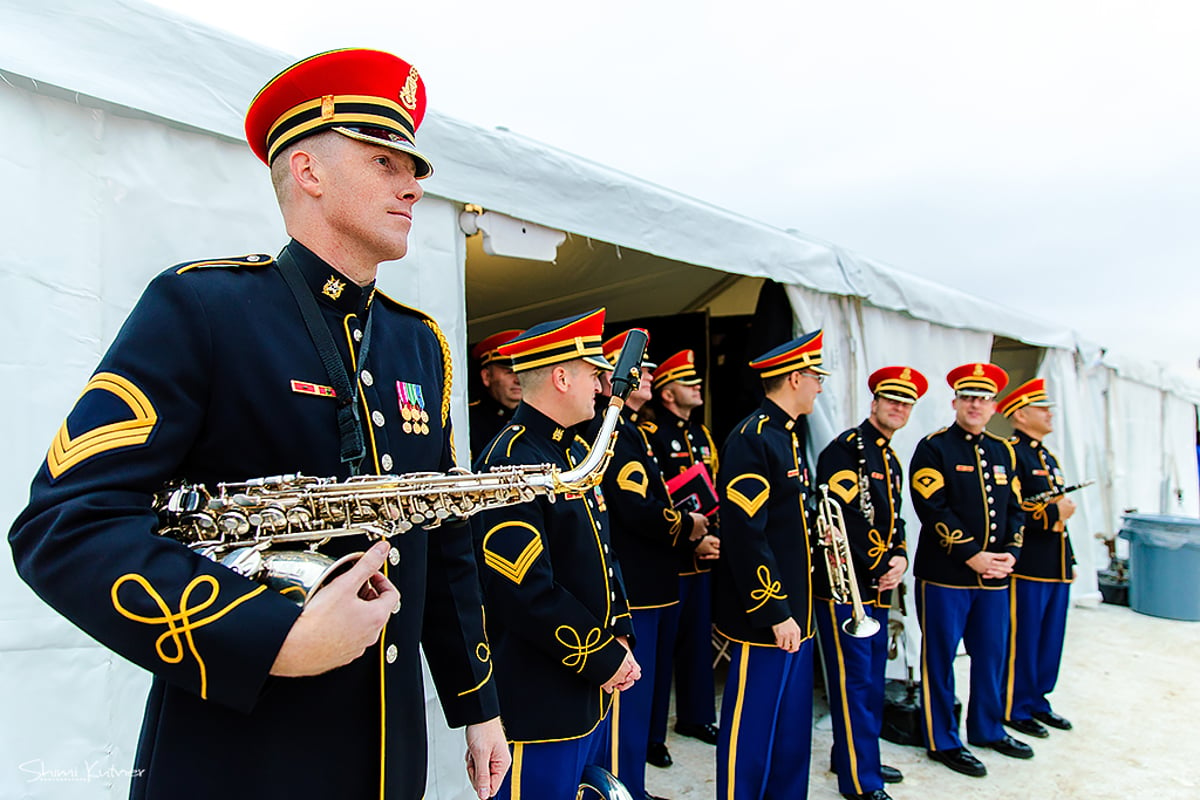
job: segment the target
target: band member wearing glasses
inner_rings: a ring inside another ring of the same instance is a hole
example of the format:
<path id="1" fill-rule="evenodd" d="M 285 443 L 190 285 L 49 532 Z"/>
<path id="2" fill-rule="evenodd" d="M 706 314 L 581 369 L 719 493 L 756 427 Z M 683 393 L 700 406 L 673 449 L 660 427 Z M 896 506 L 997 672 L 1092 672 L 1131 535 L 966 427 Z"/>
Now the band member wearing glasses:
<path id="1" fill-rule="evenodd" d="M 850 596 L 834 599 L 827 558 L 817 557 L 814 579 L 815 616 L 826 673 L 833 728 L 832 770 L 838 774 L 839 789 L 845 797 L 863 800 L 890 800 L 882 785 L 902 781 L 900 770 L 881 764 L 879 742 L 883 719 L 888 615 L 893 593 L 908 567 L 904 521 L 900 515 L 904 486 L 902 465 L 889 444 L 895 433 L 906 425 L 914 405 L 929 387 L 925 376 L 909 366 L 890 366 L 874 371 L 867 381 L 873 396 L 869 417 L 856 427 L 839 434 L 822 452 L 818 461 L 818 486 L 828 485 L 830 499 L 839 504 L 860 597 L 866 611 L 880 626 L 872 636 L 851 636 L 844 627 L 854 615 Z"/>
<path id="2" fill-rule="evenodd" d="M 805 506 L 813 487 L 797 429 L 801 416 L 811 413 L 826 372 L 822 367 L 822 332 L 818 330 L 783 344 L 750 362 L 761 378 L 765 395 L 760 407 L 734 427 L 723 448 L 718 490 L 723 516 L 722 556 L 715 570 L 714 615 L 717 630 L 731 641 L 731 662 L 724 692 L 717 756 L 717 797 L 721 800 L 751 800 L 806 797 L 811 749 L 814 633 L 810 547 L 815 536 Z"/>
<path id="3" fill-rule="evenodd" d="M 968 742 L 1014 758 L 1032 758 L 1032 748 L 1005 733 L 1001 684 L 1008 629 L 1008 583 L 1021 547 L 1024 516 L 1020 504 L 1015 455 L 1009 442 L 984 430 L 996 407 L 995 395 L 1007 384 L 1007 373 L 992 363 L 969 363 L 951 370 L 946 380 L 954 392 L 955 423 L 928 436 L 917 445 L 910 466 L 910 484 L 914 508 L 922 523 L 914 568 L 917 607 L 922 634 L 922 713 L 929 756 L 953 770 L 976 778 L 986 775 L 986 766 L 961 743 L 955 709 L 953 662 L 960 641 L 964 643 L 971 662 L 967 726 Z"/>
<path id="4" fill-rule="evenodd" d="M 366 550 L 356 565 L 301 604 L 156 533 L 152 497 L 169 481 L 221 482 L 292 473 L 335 477 L 448 469 L 455 464 L 448 413 L 450 376 L 446 342 L 434 320 L 387 297 L 374 286 L 379 263 L 404 257 L 421 182 L 433 170 L 413 141 L 425 109 L 425 87 L 415 67 L 390 54 L 368 50 L 339 50 L 300 61 L 271 80 L 252 101 L 244 125 L 251 150 L 268 166 L 290 240 L 278 256 L 258 255 L 181 264 L 162 273 L 146 289 L 60 429 L 33 482 L 30 504 L 13 526 L 10 539 L 18 571 L 40 596 L 90 635 L 153 674 L 130 790 L 134 798 L 265 796 L 421 798 L 426 784 L 425 704 L 420 649 L 428 660 L 449 725 L 467 725 L 468 771 L 481 799 L 496 792 L 509 764 L 483 629 L 477 573 L 467 525 L 443 526 L 433 536 L 418 528 L 372 547 L 365 537 L 339 537 L 321 549 L 334 557 Z"/>

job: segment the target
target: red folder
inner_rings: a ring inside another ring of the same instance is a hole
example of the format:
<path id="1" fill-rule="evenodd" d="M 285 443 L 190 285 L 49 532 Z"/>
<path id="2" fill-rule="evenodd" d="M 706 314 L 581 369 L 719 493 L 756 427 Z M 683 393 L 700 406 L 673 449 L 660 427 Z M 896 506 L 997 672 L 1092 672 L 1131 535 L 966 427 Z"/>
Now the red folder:
<path id="1" fill-rule="evenodd" d="M 696 512 L 708 517 L 718 511 L 719 503 L 710 475 L 703 463 L 697 462 L 678 475 L 667 480 L 666 485 L 671 496 L 674 508 L 685 513 Z"/>

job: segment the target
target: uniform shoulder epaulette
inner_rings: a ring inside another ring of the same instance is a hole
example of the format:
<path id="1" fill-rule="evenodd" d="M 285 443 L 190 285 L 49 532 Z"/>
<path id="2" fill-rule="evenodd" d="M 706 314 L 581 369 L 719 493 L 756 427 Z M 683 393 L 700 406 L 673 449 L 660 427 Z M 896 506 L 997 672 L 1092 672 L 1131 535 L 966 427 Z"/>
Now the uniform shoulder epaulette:
<path id="1" fill-rule="evenodd" d="M 520 424 L 510 423 L 498 432 L 489 446 L 482 460 L 483 464 L 490 465 L 497 459 L 509 457 L 512 443 L 525 432 L 525 427 Z"/>
<path id="2" fill-rule="evenodd" d="M 396 300 L 377 288 L 376 289 L 373 296 L 391 307 L 411 314 L 436 326 L 436 322 L 432 316 L 414 307 L 402 303 Z"/>
<path id="3" fill-rule="evenodd" d="M 841 433 L 835 440 L 844 443 L 851 443 L 858 435 L 858 430 L 855 428 L 851 428 Z"/>
<path id="4" fill-rule="evenodd" d="M 985 429 L 984 434 L 993 439 L 1002 443 L 1005 447 L 1014 464 L 1016 462 L 1016 457 L 1015 450 L 1012 443 L 1005 437 L 997 435 Z"/>
<path id="5" fill-rule="evenodd" d="M 948 427 L 943 427 L 938 430 L 933 432 L 925 437 L 926 440 L 931 440 L 935 437 L 940 435 L 944 433 L 948 430 Z"/>
<path id="6" fill-rule="evenodd" d="M 196 269 L 219 268 L 239 268 L 267 266 L 274 263 L 274 258 L 268 254 L 251 254 L 242 256 L 227 258 L 200 260 L 181 263 L 171 268 L 177 274 L 182 274 Z"/>
<path id="7" fill-rule="evenodd" d="M 652 434 L 656 432 L 658 428 L 657 424 L 648 420 L 644 420 L 638 424 L 638 427 L 647 433 Z"/>

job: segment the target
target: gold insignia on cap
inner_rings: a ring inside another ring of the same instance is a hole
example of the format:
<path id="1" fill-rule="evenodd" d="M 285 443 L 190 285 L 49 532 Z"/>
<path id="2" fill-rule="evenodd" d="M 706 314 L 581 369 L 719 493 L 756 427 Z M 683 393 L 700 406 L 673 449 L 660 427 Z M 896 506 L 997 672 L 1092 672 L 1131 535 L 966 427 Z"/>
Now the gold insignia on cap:
<path id="1" fill-rule="evenodd" d="M 404 106 L 411 110 L 415 109 L 417 104 L 417 93 L 419 77 L 418 69 L 412 66 L 403 87 L 399 93 L 399 99 Z"/>
<path id="2" fill-rule="evenodd" d="M 335 301 L 339 299 L 346 286 L 345 282 L 331 276 L 324 285 L 321 292 Z"/>
<path id="3" fill-rule="evenodd" d="M 335 114 L 335 99 L 334 95 L 324 95 L 321 99 L 321 120 L 329 120 L 333 118 Z"/>
<path id="4" fill-rule="evenodd" d="M 983 364 L 976 364 L 973 371 L 973 377 L 982 377 L 984 374 Z"/>
<path id="5" fill-rule="evenodd" d="M 911 380 L 912 373 L 910 368 L 907 367 L 903 369 L 900 378 L 906 381 Z"/>

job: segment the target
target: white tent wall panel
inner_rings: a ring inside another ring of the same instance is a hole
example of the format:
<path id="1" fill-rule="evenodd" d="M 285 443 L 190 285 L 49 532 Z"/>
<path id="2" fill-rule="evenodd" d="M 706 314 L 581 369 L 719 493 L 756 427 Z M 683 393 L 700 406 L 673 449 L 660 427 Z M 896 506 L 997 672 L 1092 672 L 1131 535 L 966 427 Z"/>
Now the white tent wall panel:
<path id="1" fill-rule="evenodd" d="M 1048 392 L 1056 404 L 1054 411 L 1054 432 L 1047 437 L 1045 444 L 1058 457 L 1068 485 L 1099 477 L 1091 465 L 1096 461 L 1089 456 L 1089 449 L 1098 445 L 1103 448 L 1103 439 L 1096 434 L 1103 429 L 1096 415 L 1096 406 L 1088 396 L 1088 382 L 1080 376 L 1081 363 L 1074 351 L 1052 348 L 1045 352 L 1041 373 L 1046 380 Z M 1100 560 L 1103 547 L 1094 537 L 1095 533 L 1106 531 L 1102 481 L 1098 480 L 1094 486 L 1071 495 L 1077 506 L 1077 511 L 1067 525 L 1077 561 L 1076 580 L 1072 587 L 1073 599 L 1094 601 L 1098 597 L 1097 564 L 1106 565 L 1107 560 Z"/>

